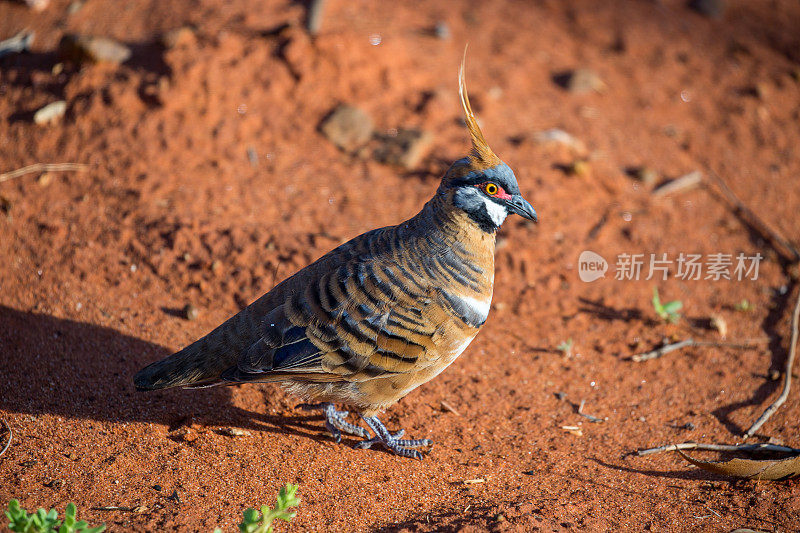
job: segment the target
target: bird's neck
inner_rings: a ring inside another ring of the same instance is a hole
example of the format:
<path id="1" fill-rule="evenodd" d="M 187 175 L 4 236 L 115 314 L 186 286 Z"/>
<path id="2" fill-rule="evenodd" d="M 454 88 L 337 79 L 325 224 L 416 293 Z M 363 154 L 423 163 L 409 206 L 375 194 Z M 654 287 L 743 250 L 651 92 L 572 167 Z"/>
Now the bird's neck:
<path id="1" fill-rule="evenodd" d="M 487 232 L 464 211 L 454 206 L 450 197 L 437 193 L 410 222 L 423 232 L 434 232 L 437 240 L 443 247 L 451 247 L 460 242 L 459 247 L 464 247 L 477 257 L 484 258 L 488 256 L 492 262 L 492 267 L 495 245 L 495 232 Z"/>

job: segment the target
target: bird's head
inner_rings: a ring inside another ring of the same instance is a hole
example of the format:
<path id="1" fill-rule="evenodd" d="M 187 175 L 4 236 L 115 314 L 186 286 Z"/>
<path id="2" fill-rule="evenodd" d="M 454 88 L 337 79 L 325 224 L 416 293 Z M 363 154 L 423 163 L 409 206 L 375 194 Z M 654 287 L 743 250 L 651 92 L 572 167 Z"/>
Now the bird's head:
<path id="1" fill-rule="evenodd" d="M 486 232 L 495 232 L 509 214 L 515 213 L 535 222 L 538 221 L 536 212 L 529 202 L 522 197 L 515 175 L 511 168 L 498 158 L 488 145 L 482 133 L 472 110 L 467 93 L 464 72 L 464 60 L 459 70 L 459 93 L 465 114 L 465 120 L 472 142 L 472 150 L 468 156 L 457 161 L 450 167 L 442 179 L 439 193 L 450 198 L 455 207 L 462 210 Z"/>

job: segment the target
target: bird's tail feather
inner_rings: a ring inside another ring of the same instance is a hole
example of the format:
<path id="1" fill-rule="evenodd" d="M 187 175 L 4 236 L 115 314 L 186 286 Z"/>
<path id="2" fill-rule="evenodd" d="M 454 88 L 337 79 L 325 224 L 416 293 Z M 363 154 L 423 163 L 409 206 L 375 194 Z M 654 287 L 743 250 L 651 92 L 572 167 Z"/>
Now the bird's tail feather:
<path id="1" fill-rule="evenodd" d="M 226 370 L 236 365 L 238 355 L 251 343 L 255 340 L 257 331 L 256 323 L 245 310 L 222 324 L 207 335 L 165 359 L 152 363 L 141 370 L 134 376 L 134 384 L 138 390 L 146 391 L 175 387 L 204 387 L 213 385 L 221 382 L 221 374 Z"/>

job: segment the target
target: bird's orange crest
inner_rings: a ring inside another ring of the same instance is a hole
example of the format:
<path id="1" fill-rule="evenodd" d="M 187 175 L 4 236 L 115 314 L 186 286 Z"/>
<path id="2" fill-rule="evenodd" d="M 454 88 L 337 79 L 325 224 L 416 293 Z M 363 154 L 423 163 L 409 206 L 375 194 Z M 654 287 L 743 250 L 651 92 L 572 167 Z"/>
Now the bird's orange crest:
<path id="1" fill-rule="evenodd" d="M 459 72 L 459 94 L 465 114 L 465 121 L 470 134 L 472 145 L 472 151 L 469 157 L 473 167 L 476 169 L 482 170 L 493 167 L 501 163 L 500 159 L 496 156 L 486 141 L 481 131 L 470 104 L 465 81 L 465 75 L 466 47 Z"/>

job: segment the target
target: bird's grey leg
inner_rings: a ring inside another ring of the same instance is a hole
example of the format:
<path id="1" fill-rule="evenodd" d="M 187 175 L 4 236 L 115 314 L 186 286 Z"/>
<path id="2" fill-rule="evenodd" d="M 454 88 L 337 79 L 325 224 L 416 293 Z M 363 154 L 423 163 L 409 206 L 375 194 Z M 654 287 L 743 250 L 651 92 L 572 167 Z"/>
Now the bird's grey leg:
<path id="1" fill-rule="evenodd" d="M 366 423 L 375 434 L 375 437 L 363 441 L 356 444 L 356 448 L 369 448 L 374 444 L 378 443 L 396 454 L 406 457 L 418 459 L 422 459 L 423 455 L 418 451 L 410 448 L 432 445 L 431 439 L 401 439 L 405 430 L 400 430 L 394 434 L 390 433 L 381 421 L 375 416 L 368 417 L 361 415 Z"/>
<path id="2" fill-rule="evenodd" d="M 369 432 L 363 428 L 347 422 L 345 419 L 349 412 L 345 411 L 338 411 L 335 407 L 333 403 L 326 402 L 319 404 L 302 404 L 297 406 L 305 410 L 321 410 L 325 418 L 325 426 L 332 435 L 337 443 L 341 441 L 341 432 L 361 437 L 366 439 L 369 438 Z"/>

